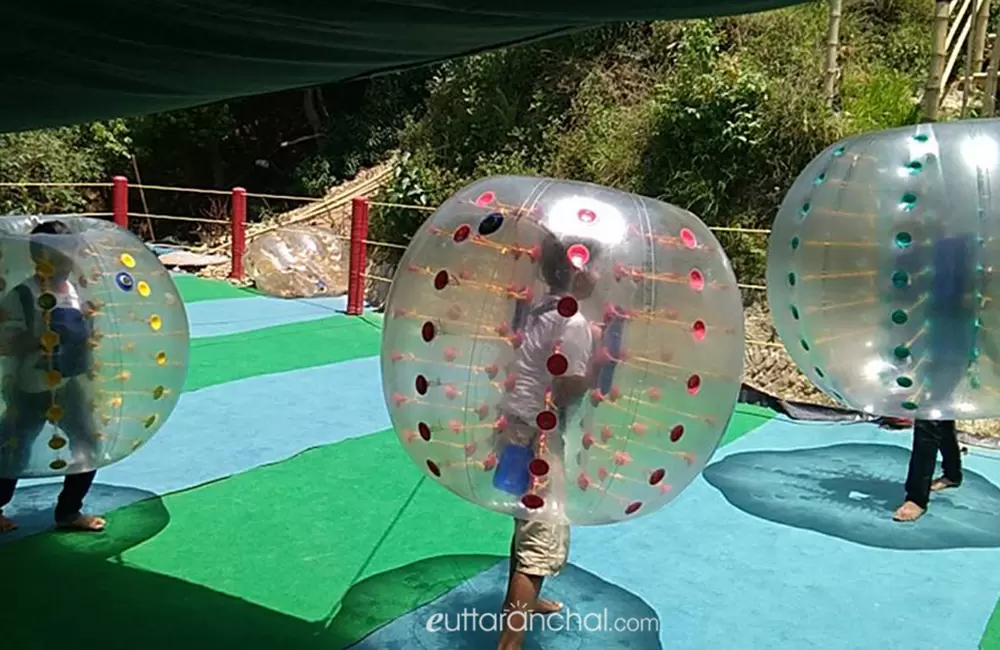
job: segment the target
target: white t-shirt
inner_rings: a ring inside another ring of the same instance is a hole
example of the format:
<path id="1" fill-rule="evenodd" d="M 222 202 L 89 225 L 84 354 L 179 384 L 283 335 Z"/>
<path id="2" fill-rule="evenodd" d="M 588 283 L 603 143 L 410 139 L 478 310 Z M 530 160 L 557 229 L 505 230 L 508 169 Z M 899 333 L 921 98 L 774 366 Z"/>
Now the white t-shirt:
<path id="1" fill-rule="evenodd" d="M 555 377 L 550 372 L 547 365 L 549 358 L 557 352 L 566 358 L 568 366 L 562 377 L 586 376 L 593 349 L 592 335 L 588 320 L 578 312 L 569 318 L 562 316 L 555 307 L 556 297 L 549 296 L 531 307 L 522 331 L 523 337 L 522 345 L 516 350 L 512 371 L 515 375 L 514 386 L 501 400 L 501 409 L 505 412 L 515 415 L 532 424 L 540 412 L 546 409 L 545 396 Z M 550 309 L 533 313 L 539 305 L 551 305 Z"/>
<path id="2" fill-rule="evenodd" d="M 12 374 L 17 378 L 16 386 L 18 390 L 31 393 L 46 392 L 59 388 L 67 382 L 66 378 L 57 386 L 53 387 L 46 384 L 44 367 L 41 351 L 33 351 L 27 355 L 14 353 L 5 359 L 5 374 Z M 27 320 L 23 310 L 20 290 L 10 290 L 0 305 L 0 309 L 6 317 L 0 325 L 4 336 L 27 329 Z M 33 277 L 23 283 L 29 289 L 35 311 L 32 317 L 34 331 L 31 332 L 36 344 L 44 330 L 42 311 L 37 306 L 38 299 L 42 293 L 41 284 L 37 277 Z M 81 302 L 75 286 L 68 281 L 59 286 L 48 291 L 56 297 L 56 308 L 81 309 Z"/>

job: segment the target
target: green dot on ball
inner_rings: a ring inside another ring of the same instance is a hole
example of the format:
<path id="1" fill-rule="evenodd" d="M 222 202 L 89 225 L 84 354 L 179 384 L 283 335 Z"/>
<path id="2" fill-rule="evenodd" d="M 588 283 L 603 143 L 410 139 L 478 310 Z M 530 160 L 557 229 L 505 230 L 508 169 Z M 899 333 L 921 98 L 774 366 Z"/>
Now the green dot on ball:
<path id="1" fill-rule="evenodd" d="M 800 218 L 803 218 L 808 215 L 811 209 L 811 205 L 808 201 L 800 207 L 799 214 Z"/>
<path id="2" fill-rule="evenodd" d="M 794 272 L 789 272 L 787 277 L 789 285 L 793 287 L 796 285 L 796 276 Z"/>
<path id="3" fill-rule="evenodd" d="M 892 275 L 892 283 L 895 288 L 906 288 L 909 284 L 909 277 L 907 272 L 902 270 L 896 270 Z"/>
<path id="4" fill-rule="evenodd" d="M 799 311 L 795 305 L 791 305 L 790 310 L 792 315 L 795 320 L 798 320 L 800 316 Z"/>
<path id="5" fill-rule="evenodd" d="M 896 324 L 902 324 L 906 323 L 908 319 L 908 315 L 903 309 L 898 309 L 893 311 L 891 317 L 892 321 Z"/>
<path id="6" fill-rule="evenodd" d="M 918 404 L 912 401 L 905 401 L 900 405 L 906 410 L 912 411 L 918 409 Z"/>
<path id="7" fill-rule="evenodd" d="M 837 157 L 842 156 L 845 152 L 845 148 L 844 146 L 840 146 L 833 150 L 833 156 Z"/>
<path id="8" fill-rule="evenodd" d="M 913 136 L 913 139 L 919 142 L 927 142 L 929 138 L 930 137 L 926 134 L 920 133 L 922 134 L 917 134 Z"/>
<path id="9" fill-rule="evenodd" d="M 823 378 L 825 377 L 825 374 L 822 369 L 818 367 L 814 367 L 814 371 L 818 377 Z"/>
<path id="10" fill-rule="evenodd" d="M 896 235 L 894 240 L 895 244 L 898 248 L 904 249 L 909 247 L 912 243 L 912 236 L 909 232 L 902 231 Z"/>
<path id="11" fill-rule="evenodd" d="M 910 356 L 910 349 L 904 345 L 900 345 L 894 348 L 893 353 L 896 358 L 901 360 L 906 359 Z"/>
<path id="12" fill-rule="evenodd" d="M 800 342 L 801 347 L 806 351 L 810 351 L 810 347 L 808 343 L 805 339 L 801 339 Z"/>
<path id="13" fill-rule="evenodd" d="M 790 243 L 792 249 L 795 250 L 799 247 L 800 243 L 799 237 L 797 236 L 793 236 Z"/>
<path id="14" fill-rule="evenodd" d="M 911 173 L 919 173 L 923 168 L 923 164 L 918 161 L 911 161 L 905 166 L 909 169 Z"/>
<path id="15" fill-rule="evenodd" d="M 896 380 L 897 385 L 904 388 L 908 388 L 912 387 L 913 383 L 912 379 L 908 377 L 904 376 L 899 376 Z"/>
<path id="16" fill-rule="evenodd" d="M 820 173 L 814 180 L 814 184 L 819 185 L 823 183 L 825 179 L 825 171 L 824 173 Z"/>
<path id="17" fill-rule="evenodd" d="M 979 389 L 981 386 L 981 381 L 978 376 L 974 376 L 970 378 L 970 386 L 974 389 Z"/>

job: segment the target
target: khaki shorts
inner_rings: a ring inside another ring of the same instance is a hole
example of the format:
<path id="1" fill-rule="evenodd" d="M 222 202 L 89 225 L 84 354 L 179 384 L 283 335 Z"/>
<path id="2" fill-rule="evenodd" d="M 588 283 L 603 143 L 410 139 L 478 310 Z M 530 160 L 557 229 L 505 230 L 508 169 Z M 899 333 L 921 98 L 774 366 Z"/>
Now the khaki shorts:
<path id="1" fill-rule="evenodd" d="M 531 576 L 548 577 L 557 575 L 568 561 L 570 531 L 569 526 L 539 521 L 525 521 L 515 519 L 514 537 L 512 543 L 512 563 L 515 571 Z"/>

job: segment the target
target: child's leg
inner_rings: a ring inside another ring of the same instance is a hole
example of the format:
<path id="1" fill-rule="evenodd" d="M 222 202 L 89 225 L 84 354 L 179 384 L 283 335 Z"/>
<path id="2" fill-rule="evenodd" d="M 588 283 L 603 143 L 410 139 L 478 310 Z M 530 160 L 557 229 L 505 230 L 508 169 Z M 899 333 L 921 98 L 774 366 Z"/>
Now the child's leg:
<path id="1" fill-rule="evenodd" d="M 914 521 L 924 514 L 928 505 L 932 478 L 939 446 L 938 436 L 935 427 L 938 423 L 924 420 L 916 420 L 914 426 L 912 450 L 905 487 L 906 495 L 904 504 L 895 511 L 894 518 L 898 521 Z"/>
<path id="2" fill-rule="evenodd" d="M 8 532 L 17 528 L 14 522 L 4 517 L 2 513 L 3 508 L 12 500 L 19 477 L 26 467 L 29 460 L 31 447 L 44 426 L 44 414 L 46 406 L 43 396 L 15 391 L 6 396 L 8 400 L 8 409 L 0 419 L 0 533 Z"/>
<path id="3" fill-rule="evenodd" d="M 561 605 L 540 600 L 539 595 L 545 577 L 556 575 L 564 566 L 568 557 L 569 541 L 569 527 L 545 522 L 515 520 L 515 528 L 512 544 L 511 574 L 503 609 L 505 615 L 499 646 L 500 650 L 515 650 L 521 647 L 524 635 L 528 628 L 529 616 L 534 612 L 542 614 L 560 610 Z"/>
<path id="4" fill-rule="evenodd" d="M 952 421 L 943 421 L 934 423 L 938 439 L 942 460 L 943 476 L 933 482 L 931 488 L 934 491 L 951 487 L 956 487 L 960 485 L 963 479 L 961 453 L 956 432 L 956 422 Z"/>
<path id="5" fill-rule="evenodd" d="M 59 399 L 66 413 L 60 425 L 69 439 L 71 452 L 75 463 L 85 467 L 96 464 L 96 425 L 93 415 L 88 407 L 84 391 L 77 380 L 72 380 L 59 391 Z M 102 518 L 82 514 L 83 502 L 91 487 L 97 471 L 91 470 L 66 476 L 63 489 L 58 499 L 55 512 L 56 523 L 61 527 L 78 530 L 98 532 L 104 529 L 106 523 Z"/>

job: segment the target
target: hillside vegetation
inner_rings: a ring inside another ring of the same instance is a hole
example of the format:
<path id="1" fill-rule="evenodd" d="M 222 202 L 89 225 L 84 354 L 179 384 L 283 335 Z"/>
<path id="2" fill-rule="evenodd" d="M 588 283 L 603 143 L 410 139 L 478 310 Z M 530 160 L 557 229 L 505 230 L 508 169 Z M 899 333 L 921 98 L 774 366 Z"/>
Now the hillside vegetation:
<path id="1" fill-rule="evenodd" d="M 318 194 L 399 150 L 403 164 L 383 199 L 432 207 L 470 180 L 495 173 L 526 173 L 590 181 L 658 198 L 692 210 L 710 224 L 767 227 L 781 198 L 800 169 L 828 143 L 846 134 L 910 123 L 919 118 L 915 98 L 928 70 L 933 0 L 847 0 L 841 31 L 841 76 L 838 103 L 830 110 L 822 94 L 827 8 L 823 1 L 762 14 L 706 20 L 613 25 L 558 39 L 497 51 L 377 79 L 255 97 L 162 115 L 0 136 L 0 181 L 105 181 L 115 173 L 146 183 L 227 189 L 238 184 L 257 192 Z M 0 191 L 0 212 L 107 211 L 106 191 L 32 188 Z M 224 216 L 226 206 L 197 195 L 149 192 L 143 198 L 151 213 Z M 427 213 L 381 208 L 372 212 L 372 237 L 405 244 Z M 722 239 L 744 282 L 762 278 L 764 237 L 736 234 Z M 185 222 L 159 222 L 156 235 L 196 236 Z M 251 202 L 252 218 L 289 208 L 292 204 Z"/>

